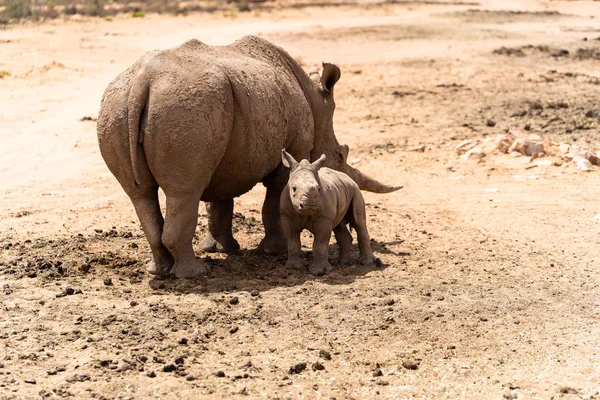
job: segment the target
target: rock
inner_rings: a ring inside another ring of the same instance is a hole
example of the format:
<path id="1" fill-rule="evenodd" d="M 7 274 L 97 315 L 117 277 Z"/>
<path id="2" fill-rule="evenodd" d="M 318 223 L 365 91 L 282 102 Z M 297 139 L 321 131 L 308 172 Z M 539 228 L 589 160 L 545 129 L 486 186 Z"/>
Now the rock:
<path id="1" fill-rule="evenodd" d="M 259 291 L 255 289 L 251 291 L 251 295 L 252 297 L 256 297 L 259 296 Z"/>
<path id="2" fill-rule="evenodd" d="M 460 143 L 455 147 L 455 151 L 457 155 L 461 155 L 465 153 L 469 150 L 476 146 L 479 142 L 472 139 L 467 139 L 469 140 L 465 140 Z"/>
<path id="3" fill-rule="evenodd" d="M 180 338 L 179 340 L 179 344 L 183 345 L 187 345 L 188 343 L 188 339 L 186 338 Z"/>
<path id="4" fill-rule="evenodd" d="M 68 286 L 65 289 L 65 294 L 68 295 L 73 295 L 75 292 L 76 291 L 72 288 Z"/>
<path id="5" fill-rule="evenodd" d="M 113 286 L 113 283 L 111 278 L 105 278 L 104 281 L 104 285 L 107 286 Z"/>
<path id="6" fill-rule="evenodd" d="M 237 296 L 236 296 L 232 298 L 231 298 L 229 302 L 232 305 L 237 305 L 239 302 L 239 300 Z"/>
<path id="7" fill-rule="evenodd" d="M 416 361 L 410 360 L 406 360 L 402 362 L 402 366 L 407 369 L 412 370 L 417 370 L 419 366 L 419 365 Z"/>
<path id="8" fill-rule="evenodd" d="M 388 306 L 391 306 L 395 304 L 395 300 L 394 299 L 390 299 L 384 303 Z"/>
<path id="9" fill-rule="evenodd" d="M 130 306 L 133 307 L 137 306 L 139 303 L 136 301 L 134 300 L 130 302 Z"/>
<path id="10" fill-rule="evenodd" d="M 581 150 L 577 152 L 577 155 L 586 159 L 593 165 L 600 165 L 600 160 L 595 154 L 588 150 Z"/>
<path id="11" fill-rule="evenodd" d="M 499 151 L 503 153 L 508 153 L 508 151 L 511 146 L 515 140 L 515 136 L 511 133 L 509 133 L 502 135 L 498 135 L 495 139 L 495 148 Z"/>
<path id="12" fill-rule="evenodd" d="M 163 367 L 163 371 L 169 373 L 167 372 L 172 372 L 176 370 L 176 366 L 172 364 L 168 364 Z"/>
<path id="13" fill-rule="evenodd" d="M 486 123 L 487 126 L 490 127 L 494 127 L 496 124 L 496 122 L 490 119 L 488 119 Z"/>
<path id="14" fill-rule="evenodd" d="M 517 138 L 508 150 L 509 154 L 515 151 L 527 156 L 531 156 L 545 154 L 544 147 L 543 143 L 530 141 L 529 139 Z"/>
<path id="15" fill-rule="evenodd" d="M 524 155 L 522 154 L 521 153 L 516 151 L 515 151 L 511 151 L 509 155 L 513 157 L 520 157 Z"/>
<path id="16" fill-rule="evenodd" d="M 383 372 L 382 371 L 379 367 L 377 368 L 373 371 L 373 376 L 375 377 L 379 377 L 383 376 Z"/>
<path id="17" fill-rule="evenodd" d="M 320 357 L 326 360 L 330 360 L 332 359 L 331 355 L 328 351 L 324 350 L 320 350 L 319 353 L 319 357 Z"/>
<path id="18" fill-rule="evenodd" d="M 187 382 L 188 381 L 192 381 L 196 380 L 196 377 L 194 375 L 190 374 L 189 373 L 186 377 Z"/>
<path id="19" fill-rule="evenodd" d="M 291 374 L 298 374 L 305 370 L 307 366 L 307 363 L 305 362 L 300 362 L 291 367 L 290 368 L 288 372 Z"/>
<path id="20" fill-rule="evenodd" d="M 462 155 L 461 158 L 466 159 L 481 159 L 485 157 L 486 155 L 482 148 L 480 147 L 473 147 Z"/>
<path id="21" fill-rule="evenodd" d="M 224 372 L 222 371 L 217 371 L 216 376 L 219 377 L 224 377 L 226 376 Z"/>
<path id="22" fill-rule="evenodd" d="M 313 363 L 312 368 L 314 371 L 318 371 L 326 369 L 325 368 L 325 366 L 321 363 L 319 361 L 315 361 L 317 362 Z"/>
<path id="23" fill-rule="evenodd" d="M 407 151 L 418 152 L 424 152 L 426 148 L 427 147 L 423 144 L 419 144 L 421 145 L 414 146 L 408 149 L 407 150 Z"/>
<path id="24" fill-rule="evenodd" d="M 36 380 L 32 378 L 27 378 L 23 380 L 25 381 L 23 382 L 30 384 L 34 384 L 34 385 L 36 384 Z"/>
<path id="25" fill-rule="evenodd" d="M 563 394 L 577 394 L 579 393 L 578 390 L 567 386 L 562 386 L 559 388 L 559 392 Z"/>
<path id="26" fill-rule="evenodd" d="M 570 144 L 563 142 L 562 141 L 559 145 L 559 149 L 560 153 L 564 154 L 568 154 L 570 150 L 571 146 Z"/>
<path id="27" fill-rule="evenodd" d="M 181 357 L 177 357 L 174 361 L 176 365 L 180 365 L 184 364 L 185 359 L 184 358 L 183 356 L 179 356 Z"/>
<path id="28" fill-rule="evenodd" d="M 240 329 L 237 326 L 236 327 L 232 327 L 229 332 L 230 334 L 234 334 Z"/>
<path id="29" fill-rule="evenodd" d="M 147 376 L 151 378 L 155 378 L 156 377 L 156 373 L 153 371 L 148 371 L 146 374 Z"/>
<path id="30" fill-rule="evenodd" d="M 588 160 L 582 157 L 577 156 L 579 157 L 574 157 L 573 161 L 575 162 L 578 169 L 585 172 L 590 171 L 593 169 L 592 163 Z"/>

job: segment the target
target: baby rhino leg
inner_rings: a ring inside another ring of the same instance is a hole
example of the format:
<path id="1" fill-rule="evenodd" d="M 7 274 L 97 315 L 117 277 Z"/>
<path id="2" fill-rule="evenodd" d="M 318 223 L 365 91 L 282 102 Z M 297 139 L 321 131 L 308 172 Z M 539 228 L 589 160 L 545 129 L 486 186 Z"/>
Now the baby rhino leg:
<path id="1" fill-rule="evenodd" d="M 314 275 L 321 275 L 326 272 L 330 272 L 332 269 L 328 259 L 329 253 L 329 243 L 332 231 L 332 222 L 328 219 L 321 219 L 316 221 L 313 227 L 314 240 L 313 243 L 313 264 L 310 269 L 310 273 Z"/>
<path id="2" fill-rule="evenodd" d="M 334 229 L 335 238 L 339 246 L 339 256 L 337 261 L 339 265 L 346 265 L 350 263 L 350 250 L 352 242 L 352 237 L 346 226 L 346 221 L 342 220 Z"/>

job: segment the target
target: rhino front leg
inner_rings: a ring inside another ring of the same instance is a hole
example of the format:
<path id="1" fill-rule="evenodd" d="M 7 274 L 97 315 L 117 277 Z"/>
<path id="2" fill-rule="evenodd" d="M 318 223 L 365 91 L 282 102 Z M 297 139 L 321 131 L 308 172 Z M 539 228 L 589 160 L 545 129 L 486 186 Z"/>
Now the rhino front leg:
<path id="1" fill-rule="evenodd" d="M 173 272 L 177 278 L 199 278 L 208 274 L 208 268 L 204 263 L 196 259 L 192 244 L 192 240 L 197 225 L 199 201 L 199 196 L 191 194 L 177 195 L 170 195 L 167 193 L 165 225 L 163 230 L 162 241 L 174 258 Z"/>
<path id="2" fill-rule="evenodd" d="M 214 252 L 227 253 L 241 249 L 239 244 L 232 234 L 232 224 L 234 201 L 232 199 L 216 202 L 205 203 L 208 216 L 208 231 L 207 235 L 200 245 L 201 249 L 208 252 Z"/>
<path id="3" fill-rule="evenodd" d="M 334 232 L 336 240 L 339 246 L 339 256 L 337 261 L 339 265 L 346 265 L 350 263 L 350 252 L 352 241 L 352 236 L 348 230 L 346 226 L 346 221 L 343 221 L 334 228 Z"/>
<path id="4" fill-rule="evenodd" d="M 326 272 L 330 272 L 332 269 L 328 259 L 329 253 L 329 243 L 332 232 L 332 224 L 330 219 L 322 219 L 314 224 L 313 260 L 313 264 L 310 269 L 310 273 L 314 275 L 321 275 Z"/>
<path id="5" fill-rule="evenodd" d="M 301 232 L 295 227 L 291 219 L 285 215 L 281 216 L 282 227 L 285 233 L 287 240 L 288 258 L 286 263 L 286 267 L 290 267 L 299 269 L 304 267 L 305 263 L 301 257 L 301 243 L 300 236 Z"/>
<path id="6" fill-rule="evenodd" d="M 272 255 L 284 254 L 287 250 L 286 238 L 281 225 L 280 206 L 280 200 L 281 194 L 287 182 L 289 171 L 281 166 L 264 179 L 263 182 L 267 190 L 265 199 L 262 210 L 262 215 L 265 232 L 265 236 L 259 245 L 259 249 L 262 249 L 266 253 Z"/>

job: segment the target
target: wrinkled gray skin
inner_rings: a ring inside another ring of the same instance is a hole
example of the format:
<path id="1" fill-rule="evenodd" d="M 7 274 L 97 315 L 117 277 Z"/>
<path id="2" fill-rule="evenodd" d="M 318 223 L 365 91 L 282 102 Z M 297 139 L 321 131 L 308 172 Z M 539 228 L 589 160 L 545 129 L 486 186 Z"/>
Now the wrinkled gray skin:
<path id="1" fill-rule="evenodd" d="M 372 180 L 346 164 L 348 147 L 339 145 L 333 131 L 333 88 L 340 76 L 339 68 L 325 63 L 322 77 L 312 73 L 310 78 L 284 50 L 260 38 L 249 36 L 227 46 L 208 46 L 194 39 L 172 49 L 146 53 L 140 60 L 110 83 L 104 94 L 98 118 L 98 139 L 101 153 L 106 163 L 132 201 L 152 251 L 153 258 L 147 269 L 154 274 L 172 273 L 181 278 L 201 277 L 207 273 L 207 266 L 195 257 L 192 241 L 197 223 L 199 201 L 207 201 L 209 235 L 201 244 L 208 251 L 231 251 L 240 247 L 232 235 L 233 198 L 247 192 L 259 181 L 268 189 L 262 212 L 266 235 L 260 247 L 271 254 L 286 252 L 286 244 L 279 218 L 279 199 L 289 172 L 280 165 L 280 149 L 285 148 L 296 157 L 311 159 L 322 153 L 327 154 L 329 167 L 347 172 L 365 190 L 388 192 L 397 189 Z M 161 214 L 157 192 L 160 186 L 166 195 L 166 215 Z"/>
<path id="2" fill-rule="evenodd" d="M 308 160 L 303 160 L 299 163 L 286 151 L 282 149 L 282 163 L 290 169 L 289 180 L 281 195 L 280 203 L 282 226 L 287 239 L 288 259 L 286 266 L 300 268 L 305 265 L 301 257 L 300 233 L 305 229 L 314 234 L 313 251 L 314 262 L 310 269 L 311 274 L 320 275 L 333 269 L 328 260 L 329 251 L 328 246 L 333 231 L 339 246 L 338 265 L 349 264 L 352 237 L 347 228 L 348 224 L 356 230 L 360 254 L 359 262 L 363 265 L 373 265 L 376 261 L 370 246 L 370 239 L 366 224 L 365 202 L 357 184 L 347 174 L 324 167 L 326 156 L 322 155 L 319 159 L 311 164 Z"/>

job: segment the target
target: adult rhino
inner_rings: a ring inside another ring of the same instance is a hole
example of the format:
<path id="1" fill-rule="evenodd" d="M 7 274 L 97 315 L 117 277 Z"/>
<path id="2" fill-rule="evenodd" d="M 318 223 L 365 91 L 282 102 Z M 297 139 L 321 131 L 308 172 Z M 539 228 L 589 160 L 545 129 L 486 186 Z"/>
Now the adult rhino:
<path id="1" fill-rule="evenodd" d="M 150 52 L 110 83 L 103 96 L 97 124 L 99 146 L 105 162 L 132 201 L 152 251 L 153 259 L 148 265 L 148 271 L 155 274 L 173 272 L 179 278 L 199 277 L 207 273 L 206 265 L 195 257 L 192 241 L 197 223 L 199 201 L 207 202 L 209 234 L 202 243 L 204 250 L 225 252 L 240 248 L 232 233 L 233 198 L 247 192 L 260 181 L 268 188 L 262 212 L 265 236 L 260 245 L 267 254 L 286 252 L 286 243 L 280 221 L 279 199 L 289 173 L 281 164 L 281 150 L 286 149 L 294 158 L 313 160 L 326 153 L 326 166 L 347 173 L 363 190 L 384 193 L 400 189 L 379 183 L 346 164 L 349 147 L 339 144 L 334 134 L 332 119 L 335 107 L 333 89 L 340 76 L 339 67 L 324 63 L 321 79 L 311 79 L 284 50 L 261 38 L 247 36 L 228 46 L 210 46 L 194 39 L 172 49 Z M 166 216 L 162 217 L 157 192 L 160 186 L 166 195 Z"/>

